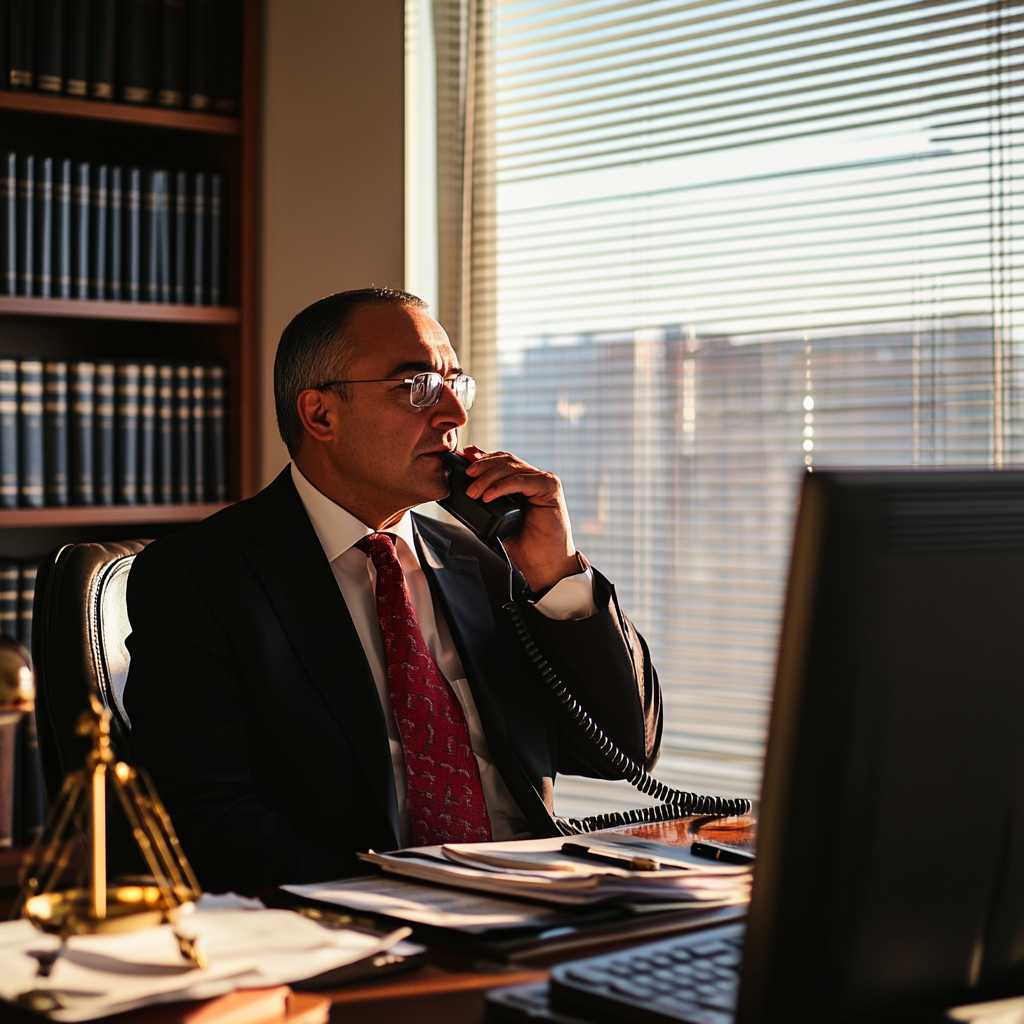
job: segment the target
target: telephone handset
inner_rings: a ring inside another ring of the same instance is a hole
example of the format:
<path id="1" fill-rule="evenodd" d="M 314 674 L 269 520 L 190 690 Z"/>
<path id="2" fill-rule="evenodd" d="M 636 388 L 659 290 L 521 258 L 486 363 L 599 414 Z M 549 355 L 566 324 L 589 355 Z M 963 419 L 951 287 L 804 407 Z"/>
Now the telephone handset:
<path id="1" fill-rule="evenodd" d="M 584 733 L 607 764 L 641 792 L 663 802 L 659 805 L 583 818 L 555 819 L 564 834 L 569 835 L 638 823 L 662 821 L 688 815 L 699 815 L 719 817 L 749 813 L 750 800 L 706 796 L 673 789 L 660 782 L 618 748 L 570 692 L 541 652 L 530 634 L 521 610 L 513 598 L 512 581 L 513 566 L 501 541 L 519 530 L 523 523 L 525 499 L 520 496 L 503 496 L 488 502 L 470 498 L 466 493 L 471 480 L 465 470 L 472 462 L 459 452 L 442 452 L 442 459 L 449 470 L 450 496 L 437 503 L 483 540 L 501 552 L 509 566 L 509 600 L 503 607 L 511 618 L 514 631 L 538 674 L 579 729 Z"/>
<path id="2" fill-rule="evenodd" d="M 473 463 L 470 459 L 456 451 L 444 451 L 440 455 L 449 472 L 450 495 L 437 503 L 483 540 L 488 542 L 499 541 L 519 531 L 523 522 L 523 499 L 519 496 L 501 496 L 494 500 L 486 502 L 468 497 L 466 491 L 472 481 L 465 469 Z"/>

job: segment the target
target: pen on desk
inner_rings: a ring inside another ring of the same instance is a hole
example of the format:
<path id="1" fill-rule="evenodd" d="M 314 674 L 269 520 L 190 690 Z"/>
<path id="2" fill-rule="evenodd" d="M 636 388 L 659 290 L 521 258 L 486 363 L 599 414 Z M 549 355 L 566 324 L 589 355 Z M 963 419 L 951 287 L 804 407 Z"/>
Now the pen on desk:
<path id="1" fill-rule="evenodd" d="M 595 851 L 588 846 L 581 844 L 567 842 L 562 845 L 561 852 L 568 855 L 592 860 L 635 871 L 655 871 L 660 869 L 661 865 L 657 860 L 651 858 L 626 854 L 617 854 L 606 850 Z"/>
<path id="2" fill-rule="evenodd" d="M 735 847 L 726 846 L 718 843 L 696 841 L 690 845 L 690 852 L 695 856 L 724 863 L 744 865 L 752 865 L 755 860 L 755 854 Z"/>

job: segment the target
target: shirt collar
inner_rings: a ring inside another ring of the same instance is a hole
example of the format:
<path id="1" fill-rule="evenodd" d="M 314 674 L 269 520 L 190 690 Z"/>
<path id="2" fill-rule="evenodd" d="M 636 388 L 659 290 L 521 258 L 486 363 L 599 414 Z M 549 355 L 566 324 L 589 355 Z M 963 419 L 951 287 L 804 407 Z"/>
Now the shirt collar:
<path id="1" fill-rule="evenodd" d="M 305 478 L 293 461 L 290 466 L 292 480 L 323 548 L 328 561 L 332 562 L 347 551 L 363 538 L 376 532 L 335 502 L 323 494 Z M 407 546 L 408 552 L 417 562 L 414 538 L 414 529 L 410 514 L 406 512 L 398 522 L 384 531 L 395 536 Z"/>

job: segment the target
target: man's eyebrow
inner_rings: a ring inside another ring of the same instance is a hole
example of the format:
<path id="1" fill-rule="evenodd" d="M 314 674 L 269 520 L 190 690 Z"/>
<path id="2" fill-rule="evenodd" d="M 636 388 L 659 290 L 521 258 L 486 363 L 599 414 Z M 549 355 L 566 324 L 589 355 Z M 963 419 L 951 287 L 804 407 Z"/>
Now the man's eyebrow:
<path id="1" fill-rule="evenodd" d="M 389 378 L 407 374 L 412 374 L 426 372 L 438 372 L 433 364 L 425 361 L 413 361 L 400 364 L 393 368 L 387 375 Z M 448 371 L 448 376 L 461 374 L 464 371 L 458 366 L 453 366 Z"/>

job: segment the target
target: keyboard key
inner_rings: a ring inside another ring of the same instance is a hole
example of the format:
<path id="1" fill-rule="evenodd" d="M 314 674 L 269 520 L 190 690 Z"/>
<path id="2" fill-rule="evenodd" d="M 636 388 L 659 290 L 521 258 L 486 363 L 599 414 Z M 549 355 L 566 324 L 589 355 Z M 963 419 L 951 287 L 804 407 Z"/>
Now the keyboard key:
<path id="1" fill-rule="evenodd" d="M 656 994 L 655 990 L 648 985 L 620 978 L 612 980 L 610 986 L 614 991 L 631 998 L 640 999 L 647 999 Z"/>
<path id="2" fill-rule="evenodd" d="M 726 953 L 730 952 L 730 947 L 721 940 L 692 945 L 690 948 L 695 955 L 701 957 L 710 957 L 722 953 Z"/>
<path id="3" fill-rule="evenodd" d="M 573 980 L 581 982 L 585 984 L 603 986 L 607 985 L 609 978 L 604 970 L 584 967 L 574 967 L 567 972 L 567 977 Z"/>
<path id="4" fill-rule="evenodd" d="M 701 1008 L 688 1017 L 695 1024 L 733 1024 L 734 1020 L 733 1013 Z"/>
<path id="5" fill-rule="evenodd" d="M 683 995 L 678 995 L 674 997 L 658 997 L 652 1001 L 653 1006 L 674 1017 L 684 1016 L 688 1018 L 705 1011 L 697 1003 L 690 1000 Z"/>
<path id="6" fill-rule="evenodd" d="M 737 1001 L 735 992 L 718 992 L 710 995 L 700 997 L 700 1002 L 703 1006 L 716 1009 L 729 1010 L 735 1010 Z"/>

